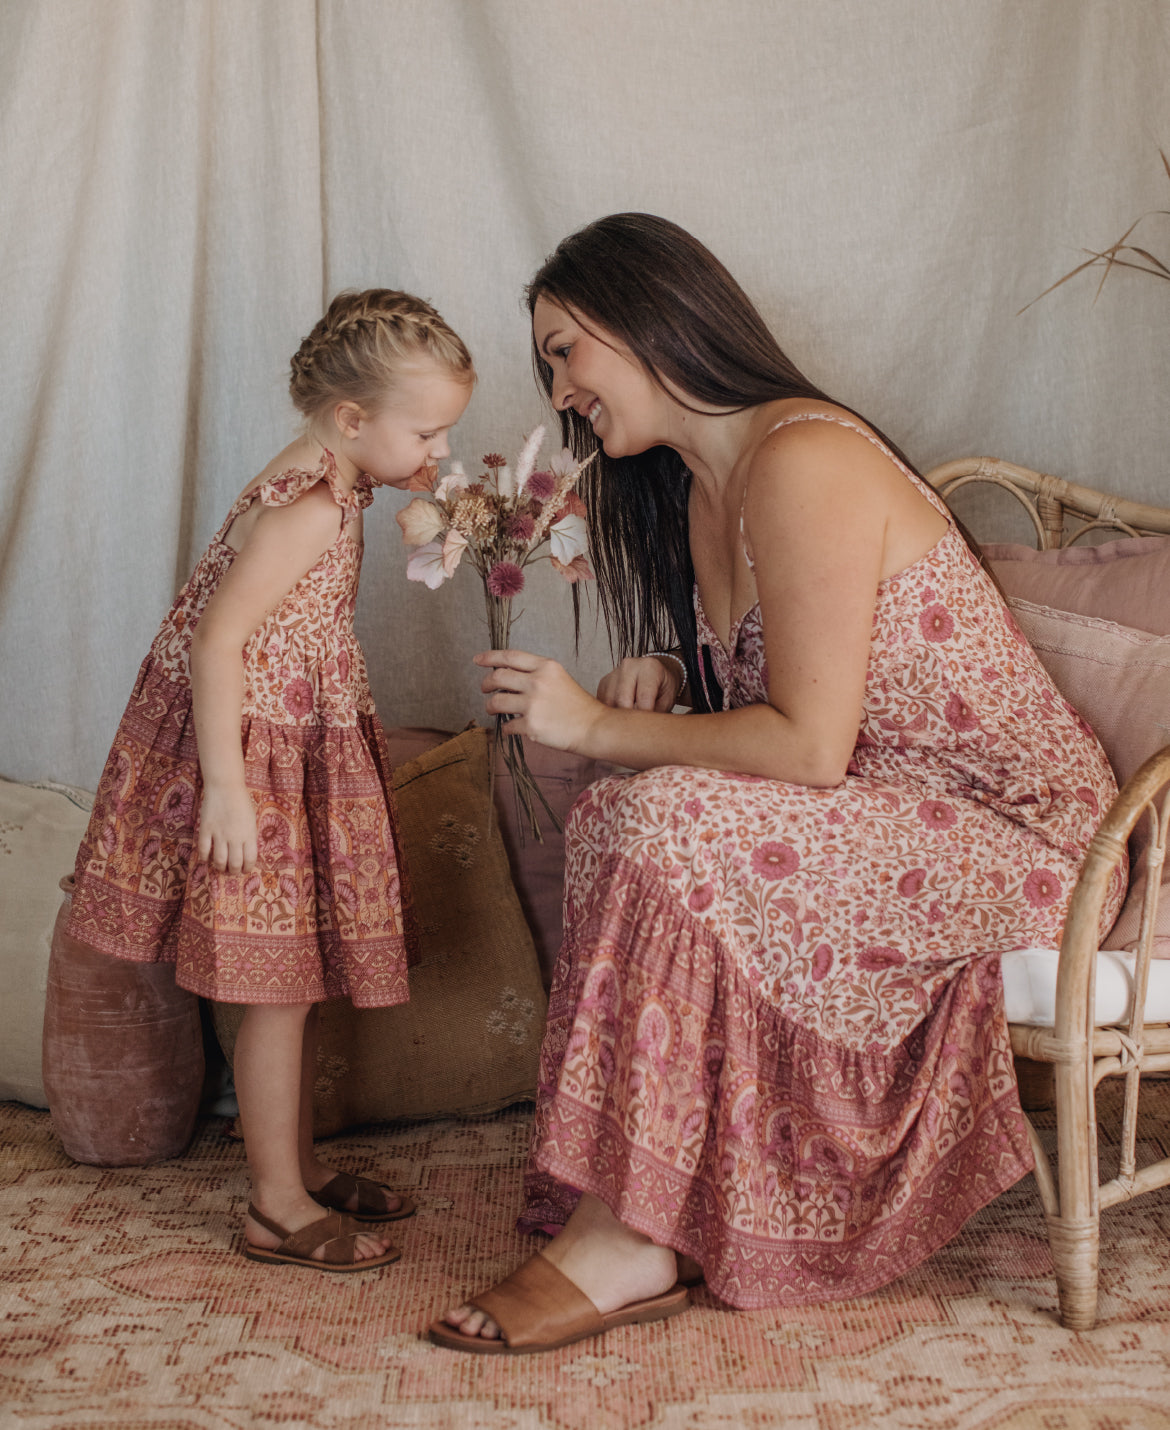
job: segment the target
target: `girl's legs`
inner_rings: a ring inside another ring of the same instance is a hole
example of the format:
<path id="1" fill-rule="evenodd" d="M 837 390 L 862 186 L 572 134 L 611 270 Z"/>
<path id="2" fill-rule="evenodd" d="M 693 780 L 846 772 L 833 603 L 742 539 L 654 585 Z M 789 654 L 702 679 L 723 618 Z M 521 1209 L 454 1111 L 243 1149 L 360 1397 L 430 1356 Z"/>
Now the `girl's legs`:
<path id="1" fill-rule="evenodd" d="M 325 1211 L 309 1195 L 302 1173 L 302 1145 L 306 1083 L 309 1097 L 309 1138 L 311 1144 L 311 1095 L 314 1065 L 304 1055 L 312 1006 L 248 1005 L 237 1039 L 234 1060 L 234 1075 L 246 1152 L 252 1177 L 252 1200 L 259 1211 L 291 1233 L 323 1217 Z M 258 1247 L 275 1248 L 281 1240 L 248 1216 L 245 1233 L 247 1240 Z M 363 1232 L 355 1247 L 360 1260 L 383 1253 L 390 1243 L 376 1234 Z"/>
<path id="2" fill-rule="evenodd" d="M 336 1171 L 316 1158 L 313 1136 L 313 1092 L 316 1075 L 319 1022 L 319 1005 L 313 1005 L 305 1019 L 301 1071 L 299 1142 L 298 1146 L 302 1181 L 305 1188 L 312 1194 L 323 1187 L 336 1175 Z M 391 1193 L 384 1195 L 386 1212 L 396 1212 L 402 1204 L 401 1198 Z M 353 1211 L 358 1210 L 356 1192 L 347 1205 Z"/>
<path id="3" fill-rule="evenodd" d="M 660 1295 L 672 1287 L 681 1271 L 674 1251 L 658 1245 L 618 1220 L 601 1200 L 584 1193 L 561 1233 L 543 1249 L 543 1254 L 591 1300 L 600 1312 L 606 1313 L 637 1301 Z M 447 1312 L 442 1319 L 467 1334 L 495 1338 L 499 1336 L 499 1326 L 482 1312 L 464 1304 Z"/>

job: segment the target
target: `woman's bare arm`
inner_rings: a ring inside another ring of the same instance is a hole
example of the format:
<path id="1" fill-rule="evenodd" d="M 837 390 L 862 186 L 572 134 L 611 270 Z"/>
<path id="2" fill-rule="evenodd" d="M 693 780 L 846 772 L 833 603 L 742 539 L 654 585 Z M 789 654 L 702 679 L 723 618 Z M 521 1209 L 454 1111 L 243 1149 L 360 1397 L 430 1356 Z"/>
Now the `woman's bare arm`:
<path id="1" fill-rule="evenodd" d="M 674 715 L 608 706 L 587 695 L 558 664 L 523 652 L 485 653 L 476 660 L 495 669 L 484 681 L 489 713 L 520 713 L 517 730 L 545 743 L 637 768 L 674 764 L 733 770 L 813 786 L 831 786 L 843 779 L 859 728 L 874 609 L 886 558 L 891 512 L 899 509 L 908 484 L 905 477 L 881 451 L 850 429 L 810 423 L 785 427 L 764 442 L 753 460 L 746 487 L 745 529 L 755 568 L 769 676 L 768 702 L 713 714 Z"/>

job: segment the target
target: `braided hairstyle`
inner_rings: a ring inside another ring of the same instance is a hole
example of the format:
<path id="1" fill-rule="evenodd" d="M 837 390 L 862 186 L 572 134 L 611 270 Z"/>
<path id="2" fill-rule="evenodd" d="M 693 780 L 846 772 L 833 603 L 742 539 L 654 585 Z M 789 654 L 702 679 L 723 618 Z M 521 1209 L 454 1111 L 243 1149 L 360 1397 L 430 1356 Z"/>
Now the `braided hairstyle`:
<path id="1" fill-rule="evenodd" d="M 464 343 L 430 304 L 410 294 L 396 290 L 372 289 L 359 292 L 350 289 L 337 294 L 291 360 L 290 394 L 296 408 L 310 422 L 339 401 L 352 401 L 367 412 L 377 411 L 402 368 L 428 359 L 469 383 L 475 381 L 472 359 Z"/>

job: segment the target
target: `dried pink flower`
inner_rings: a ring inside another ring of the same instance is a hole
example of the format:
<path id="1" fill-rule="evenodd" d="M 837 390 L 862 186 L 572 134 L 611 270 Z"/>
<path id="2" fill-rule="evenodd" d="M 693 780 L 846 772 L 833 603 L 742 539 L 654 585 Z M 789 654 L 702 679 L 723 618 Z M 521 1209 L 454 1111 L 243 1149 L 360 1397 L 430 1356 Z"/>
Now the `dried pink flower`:
<path id="1" fill-rule="evenodd" d="M 519 594 L 524 588 L 525 580 L 522 570 L 514 562 L 502 561 L 496 563 L 488 573 L 485 584 L 490 594 L 498 598 L 507 599 Z"/>
<path id="2" fill-rule="evenodd" d="M 555 490 L 557 480 L 550 471 L 534 471 L 529 477 L 524 488 L 524 496 L 543 502 L 548 500 Z"/>
<path id="3" fill-rule="evenodd" d="M 531 515 L 520 513 L 509 518 L 506 524 L 506 533 L 510 540 L 520 543 L 527 543 L 532 537 L 535 527 L 535 520 Z"/>

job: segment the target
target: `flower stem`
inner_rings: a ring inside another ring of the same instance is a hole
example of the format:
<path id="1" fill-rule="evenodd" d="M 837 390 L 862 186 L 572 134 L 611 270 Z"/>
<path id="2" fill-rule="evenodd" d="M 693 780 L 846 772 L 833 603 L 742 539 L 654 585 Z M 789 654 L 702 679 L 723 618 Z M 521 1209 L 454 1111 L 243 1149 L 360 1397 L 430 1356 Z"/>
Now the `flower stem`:
<path id="1" fill-rule="evenodd" d="M 522 737 L 508 733 L 507 726 L 513 717 L 498 714 L 495 719 L 489 790 L 489 834 L 495 806 L 496 754 L 500 754 L 513 781 L 513 795 L 520 834 L 523 842 L 527 828 L 537 841 L 543 843 L 536 803 L 541 804 L 557 833 L 563 832 L 563 824 L 548 803 L 527 762 Z M 489 635 L 493 649 L 509 649 L 512 618 L 511 598 L 494 597 L 485 587 Z"/>

